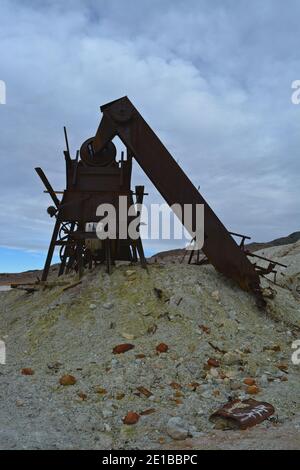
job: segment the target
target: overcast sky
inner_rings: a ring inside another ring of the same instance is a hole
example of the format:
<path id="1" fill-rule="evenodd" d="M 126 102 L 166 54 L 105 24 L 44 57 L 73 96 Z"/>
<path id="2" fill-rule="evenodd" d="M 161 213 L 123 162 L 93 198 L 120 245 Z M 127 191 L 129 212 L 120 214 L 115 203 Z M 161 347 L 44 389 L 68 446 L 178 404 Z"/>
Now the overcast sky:
<path id="1" fill-rule="evenodd" d="M 3 265 L 0 258 L 0 270 L 8 270 L 7 255 L 16 252 L 19 257 L 27 253 L 28 268 L 31 258 L 40 254 L 42 259 L 50 238 L 54 221 L 45 214 L 50 199 L 42 193 L 43 187 L 33 168 L 41 165 L 55 189 L 64 189 L 63 124 L 68 127 L 73 154 L 84 140 L 95 133 L 100 117 L 99 106 L 124 95 L 128 96 L 161 139 L 206 199 L 229 230 L 247 234 L 257 241 L 269 240 L 299 230 L 300 198 L 300 107 L 291 103 L 291 82 L 300 78 L 300 36 L 299 32 L 300 4 L 298 0 L 286 2 L 279 0 L 185 0 L 33 1 L 0 0 L 0 79 L 5 81 L 7 89 L 7 105 L 0 105 L 0 241 Z M 134 183 L 144 183 L 148 192 L 147 202 L 159 202 L 161 198 L 143 175 L 136 170 Z M 167 242 L 150 245 L 146 242 L 147 250 L 165 250 L 175 245 Z"/>

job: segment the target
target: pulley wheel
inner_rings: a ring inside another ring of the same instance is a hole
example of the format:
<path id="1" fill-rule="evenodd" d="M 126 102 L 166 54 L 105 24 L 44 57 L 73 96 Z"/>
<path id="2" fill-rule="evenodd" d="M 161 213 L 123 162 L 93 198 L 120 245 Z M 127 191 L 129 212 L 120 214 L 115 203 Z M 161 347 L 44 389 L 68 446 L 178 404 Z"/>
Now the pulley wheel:
<path id="1" fill-rule="evenodd" d="M 116 153 L 116 148 L 113 142 L 111 141 L 99 152 L 95 152 L 93 145 L 94 138 L 88 138 L 82 145 L 80 151 L 81 160 L 88 165 L 93 166 L 107 166 L 111 164 L 115 161 Z"/>

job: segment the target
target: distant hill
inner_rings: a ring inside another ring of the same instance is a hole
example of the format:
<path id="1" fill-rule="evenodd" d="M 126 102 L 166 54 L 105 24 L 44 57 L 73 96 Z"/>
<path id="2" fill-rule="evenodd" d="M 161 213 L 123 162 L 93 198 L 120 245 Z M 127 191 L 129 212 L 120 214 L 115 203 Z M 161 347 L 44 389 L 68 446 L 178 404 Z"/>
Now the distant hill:
<path id="1" fill-rule="evenodd" d="M 262 249 L 270 247 L 277 246 L 288 245 L 297 242 L 300 238 L 300 231 L 297 231 L 285 237 L 281 237 L 273 240 L 269 242 L 254 242 L 247 245 L 248 249 L 253 252 Z"/>

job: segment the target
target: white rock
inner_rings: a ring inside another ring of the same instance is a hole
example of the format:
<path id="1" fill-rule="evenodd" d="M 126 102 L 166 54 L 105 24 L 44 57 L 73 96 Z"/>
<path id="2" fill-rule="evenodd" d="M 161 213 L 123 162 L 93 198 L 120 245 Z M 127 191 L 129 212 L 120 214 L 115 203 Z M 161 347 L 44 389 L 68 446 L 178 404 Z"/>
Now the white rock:
<path id="1" fill-rule="evenodd" d="M 237 375 L 237 371 L 233 370 L 228 370 L 230 371 L 226 371 L 226 375 L 228 379 L 234 379 Z M 225 378 L 224 381 L 226 383 L 225 381 L 227 380 Z"/>
<path id="2" fill-rule="evenodd" d="M 216 301 L 220 301 L 220 294 L 218 290 L 216 290 L 212 292 L 211 295 Z"/>
<path id="3" fill-rule="evenodd" d="M 103 308 L 104 308 L 108 310 L 112 309 L 114 305 L 112 302 L 107 302 L 103 304 Z"/>
<path id="4" fill-rule="evenodd" d="M 167 424 L 167 432 L 170 437 L 175 440 L 182 440 L 187 438 L 189 434 L 188 427 L 187 425 L 182 418 L 178 417 L 173 417 L 171 418 L 170 418 Z"/>
<path id="5" fill-rule="evenodd" d="M 223 357 L 223 363 L 227 365 L 231 365 L 238 364 L 241 362 L 241 354 L 237 352 L 232 351 L 228 351 L 230 352 L 225 353 Z"/>
<path id="6" fill-rule="evenodd" d="M 89 305 L 89 307 L 91 310 L 95 310 L 97 307 L 97 305 L 92 303 L 92 304 Z"/>
<path id="7" fill-rule="evenodd" d="M 210 370 L 210 372 L 209 372 L 212 377 L 218 378 L 219 376 L 219 374 L 217 368 L 213 368 L 213 366 Z"/>
<path id="8" fill-rule="evenodd" d="M 230 389 L 233 391 L 239 390 L 241 388 L 241 384 L 237 382 L 233 382 L 233 380 L 230 384 Z"/>
<path id="9" fill-rule="evenodd" d="M 262 387 L 265 387 L 269 385 L 268 378 L 266 374 L 264 374 L 260 377 L 259 382 Z"/>
<path id="10" fill-rule="evenodd" d="M 122 337 L 128 340 L 132 340 L 136 337 L 132 334 L 128 334 L 130 333 L 123 332 L 122 335 Z"/>

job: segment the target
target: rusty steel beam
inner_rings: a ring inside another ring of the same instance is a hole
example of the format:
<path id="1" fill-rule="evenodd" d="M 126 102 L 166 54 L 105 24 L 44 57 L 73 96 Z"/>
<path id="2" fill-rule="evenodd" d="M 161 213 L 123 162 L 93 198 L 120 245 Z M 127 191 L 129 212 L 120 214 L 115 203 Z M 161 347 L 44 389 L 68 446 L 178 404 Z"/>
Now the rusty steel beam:
<path id="1" fill-rule="evenodd" d="M 138 111 L 126 96 L 101 107 L 103 116 L 93 142 L 94 152 L 100 152 L 116 134 L 130 150 L 141 167 L 169 205 L 178 204 L 182 207 L 186 204 L 193 204 L 193 224 L 195 220 L 195 209 L 197 204 L 204 204 L 205 238 L 203 251 L 216 270 L 237 282 L 242 289 L 253 292 L 260 297 L 260 284 L 259 277 L 254 267 L 245 254 L 239 247 L 225 227 L 205 200 L 180 167 Z M 185 225 L 185 220 L 183 222 L 187 229 L 191 234 L 191 227 Z"/>
<path id="2" fill-rule="evenodd" d="M 37 167 L 35 170 L 39 176 L 43 183 L 46 188 L 47 192 L 51 197 L 56 207 L 57 208 L 58 208 L 60 204 L 60 200 L 58 199 L 56 195 L 56 191 L 54 191 L 45 174 L 41 168 Z"/>

